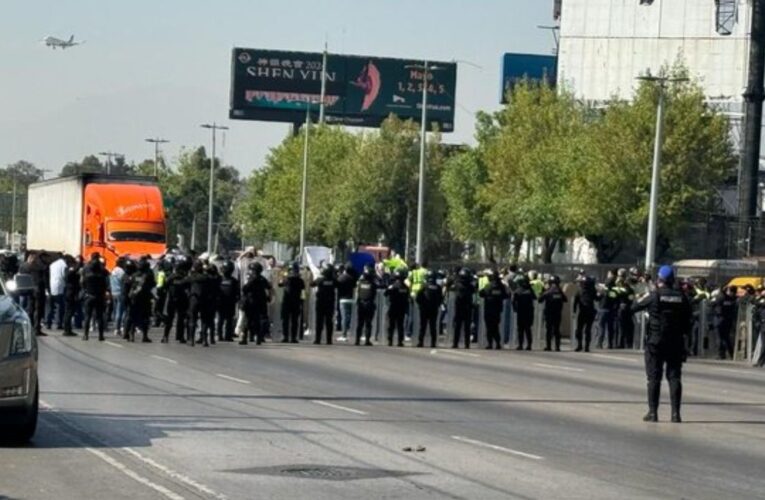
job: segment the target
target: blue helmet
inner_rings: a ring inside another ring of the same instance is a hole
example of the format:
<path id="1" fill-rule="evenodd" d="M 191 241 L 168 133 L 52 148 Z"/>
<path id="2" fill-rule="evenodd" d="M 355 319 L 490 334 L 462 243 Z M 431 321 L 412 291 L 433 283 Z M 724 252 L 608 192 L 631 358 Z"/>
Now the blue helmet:
<path id="1" fill-rule="evenodd" d="M 666 282 L 673 281 L 675 277 L 675 273 L 673 267 L 668 265 L 663 265 L 659 270 L 657 275 L 659 279 Z"/>

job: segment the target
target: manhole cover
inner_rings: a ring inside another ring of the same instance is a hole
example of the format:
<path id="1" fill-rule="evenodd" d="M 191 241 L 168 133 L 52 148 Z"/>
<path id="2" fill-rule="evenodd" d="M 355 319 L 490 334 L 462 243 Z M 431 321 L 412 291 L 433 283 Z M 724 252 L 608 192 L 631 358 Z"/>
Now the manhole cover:
<path id="1" fill-rule="evenodd" d="M 232 473 L 289 477 L 305 479 L 314 479 L 334 481 L 346 481 L 366 479 L 372 479 L 418 475 L 414 472 L 346 466 L 295 464 L 291 465 L 252 468 L 231 470 L 227 471 Z"/>

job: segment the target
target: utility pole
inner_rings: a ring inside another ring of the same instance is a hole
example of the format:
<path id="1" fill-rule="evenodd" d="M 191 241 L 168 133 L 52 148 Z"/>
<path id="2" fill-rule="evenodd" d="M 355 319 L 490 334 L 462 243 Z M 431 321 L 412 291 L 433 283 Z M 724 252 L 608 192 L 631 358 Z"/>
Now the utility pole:
<path id="1" fill-rule="evenodd" d="M 740 166 L 739 185 L 739 223 L 738 240 L 746 242 L 744 253 L 748 256 L 755 252 L 755 221 L 757 217 L 759 163 L 764 94 L 763 83 L 765 76 L 765 0 L 753 0 L 750 41 L 748 83 L 744 95 L 744 127 L 743 149 Z"/>
<path id="2" fill-rule="evenodd" d="M 228 130 L 229 127 L 218 125 L 214 122 L 211 124 L 202 124 L 201 127 L 211 130 L 212 138 L 212 152 L 210 160 L 210 174 L 209 185 L 208 208 L 207 249 L 208 256 L 212 254 L 213 246 L 213 212 L 214 190 L 214 171 L 216 148 L 216 134 L 217 130 Z"/>
<path id="3" fill-rule="evenodd" d="M 327 45 L 326 41 L 325 44 L 322 61 L 321 84 L 320 96 L 319 119 L 319 124 L 323 124 L 325 117 L 325 99 L 326 95 L 327 63 L 328 56 Z"/>
<path id="4" fill-rule="evenodd" d="M 309 153 L 309 137 L 311 120 L 310 119 L 310 105 L 308 105 L 306 109 L 306 116 L 304 136 L 303 166 L 302 179 L 301 207 L 300 224 L 300 249 L 299 247 L 301 264 L 304 261 L 305 236 L 306 232 L 306 216 L 307 194 L 307 177 Z"/>
<path id="5" fill-rule="evenodd" d="M 124 154 L 108 151 L 106 152 L 101 152 L 100 151 L 99 156 L 103 156 L 107 158 L 107 175 L 111 175 L 111 171 L 112 161 L 113 158 L 117 158 L 119 157 L 124 158 Z"/>
<path id="6" fill-rule="evenodd" d="M 158 138 L 148 138 L 144 141 L 154 144 L 154 176 L 158 178 L 158 168 L 159 148 L 159 144 L 167 143 L 171 141 L 156 137 Z"/>
<path id="7" fill-rule="evenodd" d="M 12 203 L 11 226 L 11 241 L 8 248 L 12 248 L 13 236 L 15 233 L 16 206 L 17 186 L 17 179 L 15 174 L 13 180 Z"/>

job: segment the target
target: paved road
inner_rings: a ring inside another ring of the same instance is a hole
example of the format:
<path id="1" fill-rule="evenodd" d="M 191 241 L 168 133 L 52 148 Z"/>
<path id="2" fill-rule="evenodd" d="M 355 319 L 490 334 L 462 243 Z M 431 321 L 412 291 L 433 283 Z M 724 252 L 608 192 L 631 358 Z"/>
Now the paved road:
<path id="1" fill-rule="evenodd" d="M 347 499 L 368 498 L 765 498 L 765 371 L 718 363 L 692 363 L 686 367 L 684 425 L 669 424 L 665 384 L 659 425 L 643 424 L 645 383 L 639 354 L 616 351 L 590 354 L 429 349 L 268 344 L 261 347 L 224 344 L 209 348 L 156 344 L 97 343 L 52 336 L 41 340 L 41 389 L 45 405 L 34 445 L 23 448 L 0 448 L 0 498 L 112 499 L 275 498 Z"/>

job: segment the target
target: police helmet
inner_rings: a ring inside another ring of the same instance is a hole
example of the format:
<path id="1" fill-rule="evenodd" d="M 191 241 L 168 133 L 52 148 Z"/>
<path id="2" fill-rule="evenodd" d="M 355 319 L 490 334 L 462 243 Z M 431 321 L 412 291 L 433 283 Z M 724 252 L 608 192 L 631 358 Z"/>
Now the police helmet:
<path id="1" fill-rule="evenodd" d="M 134 260 L 128 258 L 128 259 L 125 260 L 124 268 L 127 273 L 131 273 L 135 271 L 136 269 L 136 264 Z"/>
<path id="2" fill-rule="evenodd" d="M 300 265 L 298 261 L 293 261 L 290 267 L 290 272 L 296 275 L 300 273 Z"/>
<path id="3" fill-rule="evenodd" d="M 471 276 L 471 272 L 469 268 L 465 267 L 461 267 L 457 275 L 461 278 L 466 278 Z"/>
<path id="4" fill-rule="evenodd" d="M 229 276 L 233 274 L 234 270 L 235 267 L 233 262 L 229 260 L 228 260 L 223 263 L 221 268 L 222 272 L 224 275 Z"/>
<path id="5" fill-rule="evenodd" d="M 529 280 L 536 280 L 538 276 L 538 275 L 537 271 L 533 270 L 531 270 L 528 272 L 528 276 Z"/>
<path id="6" fill-rule="evenodd" d="M 668 265 L 663 265 L 659 270 L 657 274 L 658 279 L 664 282 L 670 282 L 674 281 L 675 273 L 673 267 Z"/>
<path id="7" fill-rule="evenodd" d="M 437 281 L 438 277 L 438 273 L 437 273 L 433 271 L 428 271 L 425 276 L 426 281 L 430 283 L 434 283 Z"/>
<path id="8" fill-rule="evenodd" d="M 402 280 L 402 281 L 406 279 L 408 275 L 408 271 L 407 269 L 402 267 L 402 268 L 397 269 L 395 275 L 397 279 Z"/>
<path id="9" fill-rule="evenodd" d="M 263 267 L 261 263 L 259 262 L 253 262 L 249 264 L 248 269 L 250 271 L 256 275 L 260 275 L 263 271 Z"/>
<path id="10" fill-rule="evenodd" d="M 375 271 L 374 267 L 370 264 L 365 264 L 364 267 L 363 271 L 364 275 L 368 277 L 374 275 Z"/>

